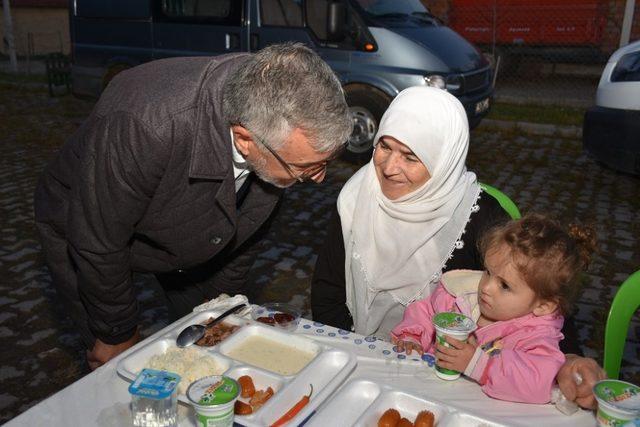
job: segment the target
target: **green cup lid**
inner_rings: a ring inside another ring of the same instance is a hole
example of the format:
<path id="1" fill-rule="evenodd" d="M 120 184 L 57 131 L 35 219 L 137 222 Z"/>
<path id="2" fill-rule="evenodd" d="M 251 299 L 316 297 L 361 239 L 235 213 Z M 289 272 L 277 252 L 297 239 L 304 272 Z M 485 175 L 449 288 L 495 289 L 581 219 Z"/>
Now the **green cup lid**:
<path id="1" fill-rule="evenodd" d="M 223 405 L 233 401 L 237 398 L 240 390 L 239 384 L 234 379 L 224 376 L 209 376 L 200 379 L 192 383 L 187 390 L 187 397 L 194 404 L 202 406 L 208 406 Z"/>
<path id="2" fill-rule="evenodd" d="M 475 322 L 470 318 L 460 313 L 450 312 L 442 312 L 436 314 L 433 318 L 434 325 L 442 329 L 461 332 L 470 332 L 476 329 Z"/>

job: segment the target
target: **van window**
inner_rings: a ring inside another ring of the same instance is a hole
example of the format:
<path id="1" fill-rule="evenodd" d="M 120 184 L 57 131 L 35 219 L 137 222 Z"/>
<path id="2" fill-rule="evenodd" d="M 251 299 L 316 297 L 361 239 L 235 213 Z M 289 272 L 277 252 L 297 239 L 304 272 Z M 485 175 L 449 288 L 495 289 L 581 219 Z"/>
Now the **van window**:
<path id="1" fill-rule="evenodd" d="M 306 7 L 307 25 L 319 40 L 326 40 L 327 36 L 327 22 L 328 0 L 306 0 Z"/>
<path id="2" fill-rule="evenodd" d="M 130 19 L 143 18 L 148 18 L 151 13 L 150 4 L 146 2 L 133 2 L 130 0 L 117 0 L 103 1 L 100 0 L 96 1 L 76 1 L 76 17 L 101 18 L 126 18 Z"/>
<path id="3" fill-rule="evenodd" d="M 240 20 L 239 5 L 233 0 L 161 0 L 161 15 L 169 20 L 182 22 L 187 21 L 210 21 L 223 22 L 231 24 L 239 24 Z"/>
<path id="4" fill-rule="evenodd" d="M 376 16 L 394 14 L 415 15 L 428 12 L 423 3 L 419 0 L 356 0 L 359 6 L 366 12 L 372 15 Z"/>
<path id="5" fill-rule="evenodd" d="M 269 26 L 302 27 L 302 0 L 260 0 L 261 25 Z"/>

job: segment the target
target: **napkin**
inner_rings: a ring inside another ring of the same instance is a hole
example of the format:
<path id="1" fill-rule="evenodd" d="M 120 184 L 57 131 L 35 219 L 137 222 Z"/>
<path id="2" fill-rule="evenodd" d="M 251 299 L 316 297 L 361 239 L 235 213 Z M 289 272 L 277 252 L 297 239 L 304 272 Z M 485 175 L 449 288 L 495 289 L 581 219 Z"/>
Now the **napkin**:
<path id="1" fill-rule="evenodd" d="M 232 297 L 224 293 L 207 302 L 193 308 L 193 312 L 200 312 L 213 309 L 223 311 L 243 303 L 247 304 L 247 307 L 235 313 L 238 316 L 244 316 L 251 312 L 251 307 L 246 296 L 241 294 L 238 294 Z"/>

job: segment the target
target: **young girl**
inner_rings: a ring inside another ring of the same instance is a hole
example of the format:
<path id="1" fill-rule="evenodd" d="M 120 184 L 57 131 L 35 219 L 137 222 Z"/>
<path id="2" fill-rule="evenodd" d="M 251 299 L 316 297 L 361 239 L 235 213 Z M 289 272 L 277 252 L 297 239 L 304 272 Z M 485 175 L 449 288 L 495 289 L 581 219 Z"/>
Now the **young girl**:
<path id="1" fill-rule="evenodd" d="M 564 362 L 564 355 L 559 349 L 563 319 L 579 287 L 579 272 L 585 268 L 595 247 L 595 234 L 593 230 L 572 225 L 565 231 L 558 222 L 537 214 L 530 214 L 517 221 L 512 221 L 489 231 L 480 241 L 480 250 L 484 257 L 486 271 L 456 270 L 444 274 L 438 288 L 427 298 L 410 304 L 405 311 L 403 320 L 391 332 L 392 340 L 402 352 L 416 350 L 421 353 L 435 348 L 439 366 L 459 371 L 478 382 L 486 394 L 496 399 L 532 403 L 546 403 L 550 401 L 551 391 L 557 372 Z M 436 313 L 454 311 L 467 315 L 477 323 L 478 328 L 466 343 L 447 336 L 449 347 L 434 344 L 435 331 L 431 319 Z"/>

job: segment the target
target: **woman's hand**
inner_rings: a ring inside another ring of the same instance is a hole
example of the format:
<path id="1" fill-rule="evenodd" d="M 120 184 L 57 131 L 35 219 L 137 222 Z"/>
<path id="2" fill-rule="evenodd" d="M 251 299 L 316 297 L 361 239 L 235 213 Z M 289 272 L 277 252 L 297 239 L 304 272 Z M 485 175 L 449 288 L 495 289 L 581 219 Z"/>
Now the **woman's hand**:
<path id="1" fill-rule="evenodd" d="M 87 361 L 90 368 L 94 370 L 106 363 L 110 360 L 134 345 L 140 340 L 139 327 L 132 337 L 125 342 L 113 345 L 107 344 L 98 339 L 97 338 L 91 351 L 87 350 Z"/>
<path id="2" fill-rule="evenodd" d="M 606 373 L 597 363 L 594 359 L 587 358 L 572 354 L 567 354 L 565 363 L 560 369 L 556 378 L 560 389 L 566 398 L 571 401 L 575 401 L 580 406 L 587 409 L 595 409 L 596 405 L 596 401 L 592 391 L 594 385 L 598 381 L 606 378 Z"/>
<path id="3" fill-rule="evenodd" d="M 407 339 L 397 339 L 392 336 L 392 343 L 397 346 L 398 352 L 406 351 L 406 354 L 409 355 L 415 350 L 419 355 L 423 355 L 424 351 L 421 345 L 417 342 L 413 340 Z"/>
<path id="4" fill-rule="evenodd" d="M 456 339 L 449 336 L 445 336 L 445 341 L 452 347 L 448 347 L 437 343 L 436 348 L 436 364 L 442 368 L 454 370 L 460 372 L 464 372 L 476 351 L 477 343 L 474 337 L 470 336 L 467 342 L 464 342 Z"/>

